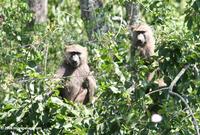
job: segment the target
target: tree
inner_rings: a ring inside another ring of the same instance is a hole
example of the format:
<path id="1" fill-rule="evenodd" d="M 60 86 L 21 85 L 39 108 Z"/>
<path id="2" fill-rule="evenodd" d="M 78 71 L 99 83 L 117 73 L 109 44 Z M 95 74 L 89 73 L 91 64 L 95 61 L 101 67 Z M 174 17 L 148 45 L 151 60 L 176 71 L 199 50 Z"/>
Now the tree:
<path id="1" fill-rule="evenodd" d="M 101 11 L 103 7 L 103 1 L 101 0 L 79 0 L 80 2 L 81 14 L 81 18 L 83 19 L 87 33 L 89 40 L 94 40 L 95 33 L 102 32 L 102 31 L 106 31 L 107 30 L 102 30 L 103 26 L 104 26 L 103 21 L 103 13 Z M 99 12 L 97 12 L 95 11 L 99 10 Z"/>
<path id="2" fill-rule="evenodd" d="M 125 5 L 126 10 L 126 14 L 127 18 L 126 16 L 129 25 L 131 25 L 139 22 L 140 17 L 139 4 L 138 4 L 134 2 L 127 2 L 126 0 Z"/>
<path id="3" fill-rule="evenodd" d="M 34 14 L 33 21 L 35 23 L 41 23 L 46 22 L 47 18 L 48 8 L 48 0 L 28 0 L 28 3 L 31 10 Z"/>

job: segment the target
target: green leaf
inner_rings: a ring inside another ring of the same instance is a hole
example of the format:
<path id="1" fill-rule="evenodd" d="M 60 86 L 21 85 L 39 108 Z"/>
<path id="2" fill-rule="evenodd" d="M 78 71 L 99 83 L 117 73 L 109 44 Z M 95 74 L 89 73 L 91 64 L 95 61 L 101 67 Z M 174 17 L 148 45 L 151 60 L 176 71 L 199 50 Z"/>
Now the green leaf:
<path id="1" fill-rule="evenodd" d="M 120 90 L 117 88 L 113 86 L 110 86 L 111 91 L 114 93 L 120 93 Z"/>
<path id="2" fill-rule="evenodd" d="M 115 71 L 116 74 L 120 77 L 120 81 L 124 84 L 125 82 L 125 78 L 122 72 L 121 72 L 117 63 L 114 63 Z"/>
<path id="3" fill-rule="evenodd" d="M 61 100 L 57 97 L 51 97 L 51 102 L 58 105 L 63 106 L 64 106 L 64 104 L 62 100 Z"/>

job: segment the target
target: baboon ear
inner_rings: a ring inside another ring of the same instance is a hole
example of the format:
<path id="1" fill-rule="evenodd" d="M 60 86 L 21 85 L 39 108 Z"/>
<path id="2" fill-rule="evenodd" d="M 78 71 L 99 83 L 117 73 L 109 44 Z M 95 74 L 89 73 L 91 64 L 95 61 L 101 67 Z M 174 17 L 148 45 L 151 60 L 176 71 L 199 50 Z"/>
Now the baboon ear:
<path id="1" fill-rule="evenodd" d="M 134 26 L 130 26 L 129 29 L 129 30 L 133 31 L 134 30 Z"/>
<path id="2" fill-rule="evenodd" d="M 69 46 L 67 45 L 65 45 L 64 49 L 65 53 L 69 48 Z"/>
<path id="3" fill-rule="evenodd" d="M 134 24 L 132 25 L 131 25 L 130 29 L 133 31 L 135 31 L 137 28 L 139 24 Z"/>
<path id="4" fill-rule="evenodd" d="M 87 47 L 83 47 L 85 49 L 83 50 L 87 52 Z"/>

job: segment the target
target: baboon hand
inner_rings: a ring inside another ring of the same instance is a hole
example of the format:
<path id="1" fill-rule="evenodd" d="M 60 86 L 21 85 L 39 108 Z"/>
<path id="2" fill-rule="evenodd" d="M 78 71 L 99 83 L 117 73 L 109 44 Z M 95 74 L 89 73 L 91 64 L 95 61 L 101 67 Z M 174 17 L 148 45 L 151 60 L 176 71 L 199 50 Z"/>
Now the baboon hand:
<path id="1" fill-rule="evenodd" d="M 90 79 L 86 78 L 83 83 L 82 86 L 84 89 L 88 89 L 89 87 L 89 80 Z"/>

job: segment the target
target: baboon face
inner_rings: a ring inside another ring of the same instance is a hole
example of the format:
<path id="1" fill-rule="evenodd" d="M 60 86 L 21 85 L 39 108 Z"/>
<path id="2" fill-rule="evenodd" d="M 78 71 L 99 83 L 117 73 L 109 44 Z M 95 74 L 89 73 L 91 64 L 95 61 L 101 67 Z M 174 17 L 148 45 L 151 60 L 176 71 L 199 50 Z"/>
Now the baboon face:
<path id="1" fill-rule="evenodd" d="M 68 65 L 69 63 L 72 67 L 76 68 L 80 66 L 81 65 L 80 52 L 71 52 L 69 53 L 68 53 L 67 57 L 68 61 Z"/>
<path id="2" fill-rule="evenodd" d="M 145 31 L 136 31 L 136 36 L 137 42 L 136 40 L 137 43 L 136 44 L 141 47 L 144 47 L 146 43 L 146 40 Z"/>
<path id="3" fill-rule="evenodd" d="M 65 49 L 65 61 L 66 63 L 74 68 L 76 68 L 83 64 L 87 64 L 87 50 L 86 48 L 79 45 L 70 45 L 72 46 L 67 46 Z"/>

